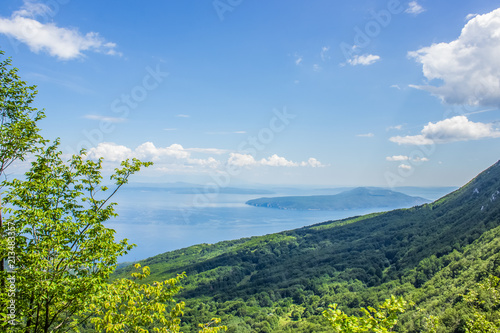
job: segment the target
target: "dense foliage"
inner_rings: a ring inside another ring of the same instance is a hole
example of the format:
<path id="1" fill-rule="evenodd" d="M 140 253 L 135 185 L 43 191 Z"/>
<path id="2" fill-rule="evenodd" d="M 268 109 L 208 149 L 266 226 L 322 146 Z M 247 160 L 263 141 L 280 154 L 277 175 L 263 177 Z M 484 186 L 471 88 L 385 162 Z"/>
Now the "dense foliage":
<path id="1" fill-rule="evenodd" d="M 130 175 L 149 164 L 138 161 L 125 161 L 112 177 L 116 183 L 116 188 L 109 196 L 105 193 L 109 190 L 101 184 L 101 161 L 84 160 L 82 156 L 74 156 L 67 164 L 60 158 L 61 152 L 57 151 L 57 142 L 43 150 L 26 174 L 26 179 L 3 182 L 9 189 L 5 197 L 7 217 L 4 222 L 12 237 L 15 260 L 15 269 L 10 272 L 2 272 L 1 278 L 8 276 L 15 278 L 16 292 L 16 326 L 31 332 L 50 332 L 56 329 L 66 330 L 74 325 L 73 316 L 82 309 L 88 307 L 90 298 L 113 271 L 118 257 L 131 248 L 125 240 L 116 242 L 114 238 L 114 230 L 105 227 L 103 223 L 115 215 L 112 203 L 108 202 L 112 194 L 121 186 L 127 182 Z M 8 298 L 2 293 L 2 298 Z"/>
<path id="2" fill-rule="evenodd" d="M 15 162 L 19 160 L 23 161 L 28 153 L 34 152 L 44 141 L 40 135 L 37 122 L 44 117 L 43 112 L 33 107 L 32 104 L 37 93 L 35 86 L 29 86 L 18 74 L 18 69 L 12 66 L 10 57 L 0 61 L 0 176 L 4 175 L 6 170 Z M 7 235 L 2 232 L 3 227 L 2 210 L 0 209 L 0 275 L 4 273 L 6 269 L 4 259 L 8 260 L 8 251 L 2 251 L 2 249 L 8 248 L 7 239 Z M 0 280 L 2 289 L 5 285 L 3 280 Z M 3 207 L 0 195 L 0 208 Z M 3 56 L 4 52 L 0 50 L 0 56 Z"/>

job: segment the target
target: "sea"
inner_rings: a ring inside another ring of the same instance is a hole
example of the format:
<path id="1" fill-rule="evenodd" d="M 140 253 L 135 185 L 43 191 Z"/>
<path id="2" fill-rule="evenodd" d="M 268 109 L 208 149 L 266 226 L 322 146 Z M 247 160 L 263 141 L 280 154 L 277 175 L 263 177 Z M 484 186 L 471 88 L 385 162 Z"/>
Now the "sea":
<path id="1" fill-rule="evenodd" d="M 137 261 L 166 252 L 203 243 L 211 244 L 222 241 L 269 234 L 303 227 L 326 221 L 346 218 L 381 211 L 381 209 L 347 210 L 348 211 L 286 210 L 249 206 L 244 203 L 255 198 L 291 195 L 338 194 L 346 188 L 321 189 L 307 188 L 283 188 L 264 190 L 259 195 L 258 190 L 249 191 L 236 189 L 228 193 L 206 193 L 194 187 L 187 190 L 171 190 L 171 186 L 125 186 L 114 196 L 112 201 L 118 204 L 115 209 L 119 216 L 106 222 L 106 226 L 116 231 L 115 240 L 125 239 L 137 246 L 128 253 L 118 259 L 120 263 Z M 394 190 L 410 195 L 422 197 L 433 201 L 455 189 L 446 187 L 425 188 L 408 187 Z"/>

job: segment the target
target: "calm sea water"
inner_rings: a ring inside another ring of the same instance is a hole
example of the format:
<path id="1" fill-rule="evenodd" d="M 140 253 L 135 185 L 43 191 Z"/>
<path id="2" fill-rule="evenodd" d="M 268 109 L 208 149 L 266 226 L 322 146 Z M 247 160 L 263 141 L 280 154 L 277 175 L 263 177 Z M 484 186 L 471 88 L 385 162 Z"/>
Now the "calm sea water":
<path id="1" fill-rule="evenodd" d="M 116 230 L 117 239 L 127 238 L 130 242 L 138 245 L 125 256 L 120 258 L 120 262 L 139 260 L 169 251 L 178 249 L 201 243 L 213 243 L 221 241 L 268 234 L 301 227 L 330 220 L 334 220 L 379 211 L 380 209 L 341 211 L 291 211 L 249 206 L 244 204 L 248 200 L 267 195 L 229 194 L 219 194 L 206 200 L 199 195 L 191 194 L 178 194 L 159 189 L 147 189 L 123 188 L 114 199 L 119 205 L 115 208 L 120 216 L 108 222 L 107 226 Z M 441 196 L 446 190 L 436 190 L 423 189 L 423 196 L 432 200 Z M 291 195 L 289 193 L 277 193 L 269 196 Z M 420 195 L 414 191 L 413 195 Z"/>

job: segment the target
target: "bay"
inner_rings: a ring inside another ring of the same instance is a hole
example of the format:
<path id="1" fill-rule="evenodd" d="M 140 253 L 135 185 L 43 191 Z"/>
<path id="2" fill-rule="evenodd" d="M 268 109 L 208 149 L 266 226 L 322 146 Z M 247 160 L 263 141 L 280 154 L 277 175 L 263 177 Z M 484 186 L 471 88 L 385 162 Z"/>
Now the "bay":
<path id="1" fill-rule="evenodd" d="M 126 255 L 120 258 L 119 262 L 141 260 L 162 253 L 202 243 L 215 243 L 221 241 L 268 234 L 302 227 L 330 220 L 334 220 L 376 212 L 381 209 L 350 210 L 346 211 L 302 211 L 273 209 L 244 205 L 247 200 L 258 198 L 259 194 L 217 194 L 187 193 L 181 194 L 170 191 L 166 188 L 129 187 L 124 188 L 112 199 L 119 204 L 116 209 L 119 216 L 107 222 L 107 226 L 116 230 L 116 240 L 126 238 L 137 246 Z M 450 189 L 421 189 L 428 199 L 434 200 Z M 314 194 L 315 190 L 296 190 L 294 191 L 282 191 L 263 196 L 279 196 L 297 194 Z M 419 191 L 412 190 L 414 195 Z"/>

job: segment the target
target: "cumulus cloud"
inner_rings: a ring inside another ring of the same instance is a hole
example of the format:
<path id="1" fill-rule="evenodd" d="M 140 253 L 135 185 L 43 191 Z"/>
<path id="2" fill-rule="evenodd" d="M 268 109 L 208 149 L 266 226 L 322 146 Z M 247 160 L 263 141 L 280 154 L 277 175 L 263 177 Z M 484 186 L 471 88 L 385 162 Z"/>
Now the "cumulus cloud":
<path id="1" fill-rule="evenodd" d="M 268 166 L 272 166 L 277 167 L 275 166 L 293 167 L 298 166 L 298 164 L 294 162 L 290 161 L 283 157 L 279 156 L 275 154 L 266 159 L 264 158 L 260 160 L 260 164 L 263 165 Z"/>
<path id="2" fill-rule="evenodd" d="M 412 166 L 405 164 L 401 164 L 398 166 L 400 169 L 411 170 L 412 168 Z"/>
<path id="3" fill-rule="evenodd" d="M 444 102 L 450 104 L 461 104 L 491 106 L 500 107 L 500 59 L 498 55 L 500 51 L 500 8 L 489 13 L 471 18 L 465 25 L 457 39 L 448 43 L 439 43 L 408 53 L 408 56 L 422 64 L 424 76 L 429 80 L 440 79 L 441 85 L 410 85 L 414 88 L 425 90 L 438 97 Z"/>
<path id="4" fill-rule="evenodd" d="M 239 167 L 252 166 L 257 164 L 257 162 L 252 155 L 249 154 L 231 153 L 227 163 L 230 165 L 237 166 Z"/>
<path id="5" fill-rule="evenodd" d="M 416 1 L 412 1 L 408 3 L 408 8 L 404 11 L 409 14 L 417 15 L 425 11 L 425 9 Z"/>
<path id="6" fill-rule="evenodd" d="M 231 153 L 228 160 L 228 164 L 240 167 L 255 166 L 269 166 L 276 167 L 280 166 L 287 167 L 294 167 L 299 165 L 295 162 L 289 161 L 285 157 L 281 157 L 276 154 L 273 155 L 268 158 L 264 158 L 258 161 L 251 155 L 247 154 Z"/>
<path id="7" fill-rule="evenodd" d="M 237 167 L 311 167 L 316 168 L 325 166 L 315 158 L 311 157 L 307 161 L 299 162 L 290 161 L 284 157 L 274 154 L 268 157 L 257 160 L 251 155 L 233 152 L 229 153 L 229 157 L 225 160 L 227 155 L 223 157 L 217 157 L 214 155 L 219 155 L 228 154 L 228 150 L 213 148 L 185 148 L 179 144 L 172 144 L 166 147 L 157 147 L 151 142 L 146 142 L 133 149 L 113 143 L 108 142 L 104 142 L 93 148 L 88 151 L 87 157 L 91 159 L 103 158 L 108 162 L 118 162 L 127 159 L 134 158 L 138 158 L 144 161 L 151 161 L 155 162 L 155 168 L 161 172 L 172 173 L 178 172 L 183 173 L 209 172 L 211 170 L 220 168 L 225 164 Z M 200 158 L 200 156 L 194 156 L 194 154 L 209 154 L 214 156 Z"/>
<path id="8" fill-rule="evenodd" d="M 93 148 L 88 151 L 88 157 L 93 159 L 102 157 L 108 161 L 119 161 L 133 157 L 145 160 L 159 161 L 176 160 L 183 160 L 186 162 L 200 165 L 205 164 L 213 164 L 210 160 L 206 163 L 196 159 L 191 158 L 191 151 L 197 152 L 214 153 L 219 152 L 215 149 L 191 148 L 186 149 L 181 144 L 173 144 L 167 147 L 157 147 L 151 142 L 145 142 L 133 150 L 127 147 L 113 143 L 103 142 L 104 143 L 99 143 L 97 147 Z"/>
<path id="9" fill-rule="evenodd" d="M 424 162 L 428 162 L 429 160 L 428 158 L 424 157 L 417 157 L 412 160 L 417 163 Z"/>
<path id="10" fill-rule="evenodd" d="M 405 161 L 409 160 L 409 158 L 408 156 L 400 155 L 394 155 L 396 156 L 392 156 L 386 157 L 387 162 L 388 161 Z"/>
<path id="11" fill-rule="evenodd" d="M 0 17 L 0 33 L 7 35 L 7 36 L 27 45 L 31 51 L 37 53 L 43 51 L 60 59 L 67 60 L 78 58 L 83 56 L 83 51 L 90 51 L 102 53 L 110 55 L 120 55 L 116 50 L 116 43 L 108 42 L 97 33 L 93 31 L 82 35 L 78 30 L 71 28 L 63 28 L 59 27 L 54 23 L 44 23 L 36 19 L 39 17 L 53 16 L 50 8 L 45 4 L 29 1 L 25 1 L 24 5 L 20 10 L 13 12 L 10 18 Z"/>
<path id="12" fill-rule="evenodd" d="M 108 161 L 121 161 L 129 158 L 133 152 L 130 148 L 122 145 L 118 145 L 114 143 L 109 143 L 105 142 L 103 143 L 99 143 L 98 146 L 89 150 L 87 156 L 92 159 L 96 159 L 103 158 Z"/>
<path id="13" fill-rule="evenodd" d="M 366 55 L 356 55 L 352 58 L 347 61 L 351 66 L 361 65 L 365 66 L 370 65 L 380 60 L 380 56 L 376 55 L 368 54 L 364 54 Z"/>
<path id="14" fill-rule="evenodd" d="M 185 159 L 190 157 L 190 153 L 184 149 L 182 145 L 178 144 L 173 144 L 167 147 L 162 148 L 158 148 L 151 142 L 147 142 L 142 144 L 135 149 L 134 153 L 137 158 L 144 159 L 158 160 L 164 157 L 171 157 L 179 159 Z"/>
<path id="15" fill-rule="evenodd" d="M 311 158 L 313 157 L 309 158 L 307 162 L 301 162 L 301 166 L 307 166 L 315 168 L 320 167 L 325 167 L 325 165 L 323 164 L 315 158 Z"/>
<path id="16" fill-rule="evenodd" d="M 399 136 L 391 137 L 390 141 L 400 144 L 419 145 L 425 145 L 447 143 L 451 142 L 475 140 L 487 138 L 500 138 L 500 130 L 490 123 L 473 122 L 469 120 L 464 116 L 457 116 L 452 118 L 447 119 L 434 123 L 430 122 L 422 129 L 421 134 L 412 136 Z"/>
<path id="17" fill-rule="evenodd" d="M 308 161 L 304 161 L 299 163 L 288 160 L 284 157 L 274 154 L 267 158 L 263 158 L 257 161 L 251 154 L 231 153 L 229 158 L 227 162 L 229 165 L 241 167 L 261 166 L 278 167 L 315 167 L 313 168 L 326 166 L 315 158 L 309 158 Z"/>

